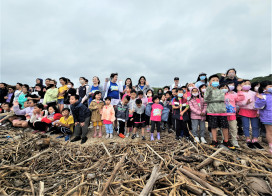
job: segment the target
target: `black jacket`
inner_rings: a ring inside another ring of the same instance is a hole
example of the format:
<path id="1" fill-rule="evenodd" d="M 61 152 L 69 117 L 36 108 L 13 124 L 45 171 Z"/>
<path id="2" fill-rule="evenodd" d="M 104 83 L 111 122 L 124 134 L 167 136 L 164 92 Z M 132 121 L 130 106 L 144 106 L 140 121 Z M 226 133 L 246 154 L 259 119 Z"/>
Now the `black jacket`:
<path id="1" fill-rule="evenodd" d="M 79 100 L 74 104 L 71 104 L 71 111 L 73 115 L 74 121 L 75 122 L 85 122 L 85 119 L 88 117 L 90 117 L 90 111 L 85 105 L 81 103 L 81 99 Z"/>
<path id="2" fill-rule="evenodd" d="M 0 87 L 0 103 L 5 103 L 6 101 L 4 98 L 6 95 L 7 97 L 8 91 L 6 88 L 2 89 Z"/>

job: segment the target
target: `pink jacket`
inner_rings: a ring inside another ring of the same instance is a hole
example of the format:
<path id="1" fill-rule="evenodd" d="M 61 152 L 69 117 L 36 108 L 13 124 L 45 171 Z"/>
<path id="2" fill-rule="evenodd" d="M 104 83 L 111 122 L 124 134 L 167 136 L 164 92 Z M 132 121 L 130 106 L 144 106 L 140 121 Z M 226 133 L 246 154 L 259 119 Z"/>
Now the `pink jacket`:
<path id="1" fill-rule="evenodd" d="M 244 99 L 240 101 L 238 101 L 237 105 L 241 108 L 245 109 L 254 110 L 255 110 L 256 93 L 256 92 L 250 90 L 247 92 L 241 91 L 242 94 L 243 92 L 244 98 Z M 250 104 L 246 104 L 248 100 L 249 98 L 251 102 Z"/>
<path id="2" fill-rule="evenodd" d="M 108 105 L 105 105 L 102 110 L 102 115 L 101 120 L 107 120 L 113 122 L 115 121 L 115 113 L 114 109 L 112 105 L 106 106 Z"/>
<path id="3" fill-rule="evenodd" d="M 204 97 L 203 99 L 200 95 L 198 98 L 194 98 L 192 97 L 189 101 L 189 105 L 191 113 L 191 119 L 199 119 L 203 121 L 206 119 L 206 115 L 204 116 L 199 115 L 202 113 L 206 114 L 207 110 L 207 104 L 208 103 L 204 102 Z M 196 89 L 199 91 L 197 88 Z"/>
<path id="4" fill-rule="evenodd" d="M 225 96 L 225 103 L 228 104 L 229 104 L 234 107 L 235 112 L 236 112 L 236 103 L 239 102 L 243 101 L 245 98 L 244 93 L 241 91 L 240 91 L 237 93 L 233 91 L 226 93 Z M 236 113 L 232 113 L 230 114 L 232 115 L 236 115 Z"/>

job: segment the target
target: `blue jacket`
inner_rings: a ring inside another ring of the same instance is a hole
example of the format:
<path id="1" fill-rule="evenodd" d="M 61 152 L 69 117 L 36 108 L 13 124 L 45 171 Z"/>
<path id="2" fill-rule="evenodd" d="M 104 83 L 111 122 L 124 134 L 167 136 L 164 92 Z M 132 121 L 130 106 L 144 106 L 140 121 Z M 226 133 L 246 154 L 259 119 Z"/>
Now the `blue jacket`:
<path id="1" fill-rule="evenodd" d="M 85 119 L 88 117 L 90 117 L 90 111 L 85 105 L 81 103 L 81 99 L 79 100 L 74 104 L 71 104 L 71 110 L 74 120 L 74 122 L 85 122 Z"/>

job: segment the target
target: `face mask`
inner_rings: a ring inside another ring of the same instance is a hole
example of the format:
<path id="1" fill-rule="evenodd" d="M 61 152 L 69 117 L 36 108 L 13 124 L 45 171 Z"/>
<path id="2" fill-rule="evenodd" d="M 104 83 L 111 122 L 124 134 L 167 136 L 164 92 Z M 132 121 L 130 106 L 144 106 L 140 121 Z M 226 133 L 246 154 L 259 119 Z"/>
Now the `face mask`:
<path id="1" fill-rule="evenodd" d="M 73 87 L 71 85 L 67 85 L 68 89 L 69 88 Z"/>
<path id="2" fill-rule="evenodd" d="M 206 78 L 206 76 L 200 76 L 200 80 L 205 80 Z"/>
<path id="3" fill-rule="evenodd" d="M 257 86 L 255 87 L 254 88 L 255 92 L 258 92 L 259 87 Z"/>
<path id="4" fill-rule="evenodd" d="M 242 89 L 248 91 L 246 90 L 250 90 L 251 86 L 252 85 L 244 85 L 242 88 Z"/>
<path id="5" fill-rule="evenodd" d="M 49 84 L 49 88 L 51 88 L 55 86 L 54 84 Z"/>
<path id="6" fill-rule="evenodd" d="M 233 91 L 235 87 L 232 85 L 227 86 L 229 87 L 230 91 Z"/>
<path id="7" fill-rule="evenodd" d="M 226 93 L 228 92 L 228 89 L 222 89 L 223 92 Z"/>
<path id="8" fill-rule="evenodd" d="M 178 93 L 178 97 L 183 97 L 183 93 Z"/>
<path id="9" fill-rule="evenodd" d="M 219 86 L 219 82 L 212 82 L 212 86 L 214 87 L 218 87 Z"/>
<path id="10" fill-rule="evenodd" d="M 268 88 L 267 92 L 272 93 L 272 88 Z"/>
<path id="11" fill-rule="evenodd" d="M 160 93 L 159 91 L 158 95 L 162 95 L 161 91 Z"/>
<path id="12" fill-rule="evenodd" d="M 168 91 L 164 91 L 164 95 L 166 92 Z"/>
<path id="13" fill-rule="evenodd" d="M 80 82 L 80 84 L 84 84 L 86 82 L 83 80 L 79 80 Z"/>
<path id="14" fill-rule="evenodd" d="M 201 90 L 204 94 L 206 91 L 206 89 L 201 89 Z"/>
<path id="15" fill-rule="evenodd" d="M 193 96 L 198 96 L 200 94 L 198 93 L 192 93 Z"/>
<path id="16" fill-rule="evenodd" d="M 150 93 L 148 93 L 147 96 L 149 96 L 149 97 L 153 95 Z"/>
<path id="17" fill-rule="evenodd" d="M 187 88 L 191 91 L 194 87 L 189 87 Z"/>

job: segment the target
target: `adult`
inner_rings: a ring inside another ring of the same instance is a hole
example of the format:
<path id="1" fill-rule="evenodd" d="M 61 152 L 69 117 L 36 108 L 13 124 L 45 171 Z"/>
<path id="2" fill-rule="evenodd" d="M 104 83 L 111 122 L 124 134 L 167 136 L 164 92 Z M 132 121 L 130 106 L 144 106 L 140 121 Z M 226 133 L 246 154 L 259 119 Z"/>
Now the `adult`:
<path id="1" fill-rule="evenodd" d="M 81 98 L 81 103 L 82 103 L 86 106 L 88 106 L 87 99 L 88 98 L 87 95 L 86 95 L 89 90 L 89 85 L 86 84 L 86 80 L 88 80 L 84 77 L 80 77 L 79 80 L 79 81 L 81 85 L 77 90 L 77 93 L 75 94 L 79 95 L 80 100 Z"/>
<path id="2" fill-rule="evenodd" d="M 172 91 L 173 88 L 180 88 L 182 86 L 180 82 L 179 84 L 179 77 L 175 77 L 174 80 L 174 85 L 173 83 L 170 87 L 170 91 Z"/>
<path id="3" fill-rule="evenodd" d="M 239 79 L 236 75 L 236 70 L 233 68 L 230 69 L 228 69 L 226 73 L 227 74 L 221 74 L 220 83 L 221 84 L 226 84 L 231 82 L 235 84 L 235 87 L 237 87 L 238 83 L 244 79 Z"/>
<path id="4" fill-rule="evenodd" d="M 6 97 L 8 93 L 7 86 L 7 84 L 5 83 L 0 83 L 0 103 L 5 103 L 6 101 L 4 97 Z"/>
<path id="5" fill-rule="evenodd" d="M 21 106 L 21 108 L 24 108 L 24 103 L 29 99 L 27 98 L 29 95 L 29 86 L 26 84 L 25 83 L 22 87 L 22 92 L 19 96 L 18 98 L 18 102 Z"/>
<path id="6" fill-rule="evenodd" d="M 106 78 L 104 88 L 105 93 L 104 98 L 105 99 L 107 97 L 111 97 L 111 104 L 115 106 L 119 103 L 120 99 L 120 92 L 123 92 L 123 85 L 121 79 L 118 83 L 118 73 L 112 73 L 110 76 L 110 80 L 107 79 L 109 78 Z"/>
<path id="7" fill-rule="evenodd" d="M 8 93 L 7 96 L 4 97 L 5 100 L 6 98 L 6 103 L 13 103 L 14 97 L 14 92 L 15 88 L 12 86 L 11 85 L 8 89 Z"/>
<path id="8" fill-rule="evenodd" d="M 202 71 L 199 75 L 195 84 L 196 87 L 198 88 L 202 85 L 204 84 L 207 85 L 207 74 L 203 72 Z"/>
<path id="9" fill-rule="evenodd" d="M 43 89 L 44 93 L 47 89 L 51 88 L 49 87 L 51 79 L 52 78 L 46 78 L 45 83 L 45 88 Z"/>
<path id="10" fill-rule="evenodd" d="M 93 84 L 89 89 L 86 96 L 88 97 L 88 106 L 91 103 L 93 96 L 96 91 L 100 91 L 102 95 L 103 98 L 104 93 L 103 88 L 100 84 L 100 80 L 99 77 L 95 76 L 94 76 L 92 80 L 93 82 Z"/>
<path id="11" fill-rule="evenodd" d="M 146 94 L 146 92 L 150 89 L 153 91 L 152 87 L 151 89 L 149 83 L 147 82 L 145 77 L 143 76 L 141 76 L 138 81 L 138 83 L 135 88 L 135 89 L 137 92 L 142 91 L 143 91 L 144 94 Z"/>
<path id="12" fill-rule="evenodd" d="M 14 93 L 14 98 L 13 102 L 19 101 L 18 100 L 18 99 L 20 95 L 22 92 L 22 86 L 24 86 L 20 83 L 17 83 L 16 85 L 16 89 Z"/>
<path id="13" fill-rule="evenodd" d="M 127 78 L 125 81 L 125 83 L 123 87 L 123 90 L 125 91 L 126 87 L 126 86 L 130 86 L 132 89 L 132 82 L 131 78 Z M 125 93 L 125 92 L 124 92 L 124 93 Z"/>
<path id="14" fill-rule="evenodd" d="M 57 103 L 58 92 L 58 88 L 56 88 L 56 83 L 58 83 L 54 80 L 50 80 L 49 86 L 47 87 L 49 87 L 46 92 L 44 96 L 43 105 L 45 106 L 49 106 L 47 107 L 54 105 L 58 104 Z"/>
<path id="15" fill-rule="evenodd" d="M 58 88 L 58 107 L 60 112 L 62 112 L 62 111 L 64 107 L 64 98 L 65 94 L 68 90 L 67 84 L 68 82 L 67 78 L 63 77 L 59 78 L 59 81 L 61 85 L 62 86 Z"/>
<path id="16" fill-rule="evenodd" d="M 77 91 L 74 87 L 74 83 L 69 80 L 67 84 L 68 90 L 64 96 L 64 105 L 65 103 L 64 107 L 66 108 L 70 108 L 70 97 L 76 95 Z"/>

